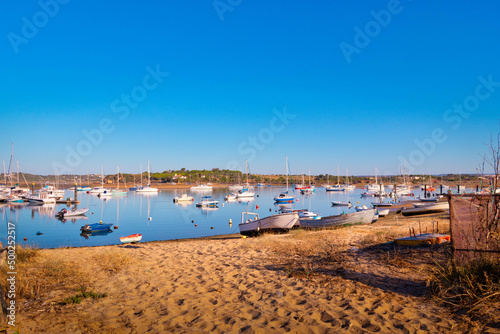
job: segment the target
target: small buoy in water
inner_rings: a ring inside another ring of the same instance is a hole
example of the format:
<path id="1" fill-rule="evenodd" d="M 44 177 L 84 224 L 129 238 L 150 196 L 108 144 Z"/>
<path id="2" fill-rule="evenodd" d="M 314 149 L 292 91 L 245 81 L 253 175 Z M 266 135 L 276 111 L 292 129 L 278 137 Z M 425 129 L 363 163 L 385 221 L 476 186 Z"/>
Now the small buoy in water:
<path id="1" fill-rule="evenodd" d="M 24 241 L 27 241 L 27 238 L 25 236 Z"/>
<path id="2" fill-rule="evenodd" d="M 259 197 L 259 195 L 256 196 Z"/>
<path id="3" fill-rule="evenodd" d="M 101 224 L 102 224 L 102 220 L 98 223 Z"/>
<path id="4" fill-rule="evenodd" d="M 233 220 L 229 219 L 229 227 L 232 227 L 232 221 Z"/>
<path id="5" fill-rule="evenodd" d="M 93 215 L 95 213 L 92 212 L 91 214 Z"/>
<path id="6" fill-rule="evenodd" d="M 272 209 L 270 207 L 269 211 L 272 212 Z"/>
<path id="7" fill-rule="evenodd" d="M 259 209 L 259 207 L 260 206 L 256 205 L 256 209 Z"/>
<path id="8" fill-rule="evenodd" d="M 222 203 L 222 207 L 224 207 L 224 203 Z"/>
<path id="9" fill-rule="evenodd" d="M 212 226 L 211 229 L 214 229 Z"/>
<path id="10" fill-rule="evenodd" d="M 152 219 L 152 217 L 148 217 L 148 221 L 151 221 Z"/>
<path id="11" fill-rule="evenodd" d="M 196 227 L 197 227 L 197 224 L 193 225 Z"/>
<path id="12" fill-rule="evenodd" d="M 118 229 L 118 225 L 117 227 L 115 224 L 114 229 Z"/>

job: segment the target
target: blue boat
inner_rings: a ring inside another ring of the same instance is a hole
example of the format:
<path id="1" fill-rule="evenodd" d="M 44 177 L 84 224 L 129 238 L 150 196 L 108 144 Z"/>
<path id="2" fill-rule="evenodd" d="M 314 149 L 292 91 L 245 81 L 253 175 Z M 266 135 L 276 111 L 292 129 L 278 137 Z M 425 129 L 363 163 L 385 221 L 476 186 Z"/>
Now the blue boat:
<path id="1" fill-rule="evenodd" d="M 104 224 L 101 222 L 99 223 L 89 224 L 85 224 L 85 225 L 81 227 L 81 231 L 89 233 L 99 231 L 107 231 L 112 229 L 110 228 L 114 225 L 112 224 Z"/>

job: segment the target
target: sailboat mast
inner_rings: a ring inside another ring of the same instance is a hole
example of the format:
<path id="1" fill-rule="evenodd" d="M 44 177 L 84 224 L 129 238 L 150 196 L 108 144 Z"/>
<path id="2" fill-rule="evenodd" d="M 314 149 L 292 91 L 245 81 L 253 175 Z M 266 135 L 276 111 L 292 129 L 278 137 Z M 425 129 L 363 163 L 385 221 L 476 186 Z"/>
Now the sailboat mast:
<path id="1" fill-rule="evenodd" d="M 119 167 L 117 164 L 117 190 L 119 190 Z"/>
<path id="2" fill-rule="evenodd" d="M 248 178 L 249 171 L 248 170 L 248 160 L 246 160 L 246 168 L 247 180 L 246 184 L 247 182 L 247 187 L 249 185 Z"/>
<path id="3" fill-rule="evenodd" d="M 148 186 L 150 186 L 150 163 L 148 159 Z"/>
<path id="4" fill-rule="evenodd" d="M 103 166 L 101 166 L 101 187 L 104 188 L 103 185 L 104 184 L 103 179 Z"/>
<path id="5" fill-rule="evenodd" d="M 4 182 L 5 186 L 6 184 L 6 176 L 7 178 L 6 173 L 5 161 L 3 161 L 3 168 Z"/>
<path id="6" fill-rule="evenodd" d="M 287 155 L 286 157 L 286 183 L 287 193 L 288 191 L 288 164 Z"/>

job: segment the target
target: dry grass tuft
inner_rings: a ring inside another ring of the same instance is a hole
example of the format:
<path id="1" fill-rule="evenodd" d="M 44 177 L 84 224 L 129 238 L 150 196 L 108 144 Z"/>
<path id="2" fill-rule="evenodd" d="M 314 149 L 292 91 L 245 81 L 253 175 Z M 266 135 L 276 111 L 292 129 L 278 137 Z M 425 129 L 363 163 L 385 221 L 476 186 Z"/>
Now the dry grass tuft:
<path id="1" fill-rule="evenodd" d="M 500 314 L 490 311 L 500 309 L 500 263 L 489 261 L 479 261 L 464 265 L 459 265 L 452 258 L 443 266 L 438 266 L 428 280 L 428 286 L 432 294 L 450 306 L 456 311 L 465 311 L 475 319 L 485 320 L 491 323 L 500 324 Z"/>
<path id="2" fill-rule="evenodd" d="M 113 272 L 117 272 L 123 269 L 129 265 L 132 261 L 132 257 L 128 254 L 123 251 L 124 250 L 113 248 L 109 248 L 93 256 L 93 261 L 97 262 L 102 270 Z"/>

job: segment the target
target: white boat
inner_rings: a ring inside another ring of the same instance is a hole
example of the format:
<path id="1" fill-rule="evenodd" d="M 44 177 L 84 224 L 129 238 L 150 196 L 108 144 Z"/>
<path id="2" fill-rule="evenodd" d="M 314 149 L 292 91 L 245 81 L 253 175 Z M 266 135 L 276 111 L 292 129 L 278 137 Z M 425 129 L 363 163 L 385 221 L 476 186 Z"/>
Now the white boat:
<path id="1" fill-rule="evenodd" d="M 415 215 L 435 213 L 444 212 L 448 210 L 449 210 L 449 203 L 447 202 L 439 202 L 437 203 L 431 203 L 424 205 L 426 204 L 420 203 L 413 203 L 414 207 L 414 208 L 407 209 L 409 208 L 403 208 L 401 209 L 401 213 L 405 216 L 410 216 Z M 417 204 L 422 204 L 420 205 L 414 206 Z"/>
<path id="2" fill-rule="evenodd" d="M 104 187 L 104 181 L 103 170 L 103 166 L 101 166 L 101 186 L 99 187 L 94 187 L 90 190 L 90 194 L 99 194 L 109 192 L 109 190 L 105 188 Z"/>
<path id="3" fill-rule="evenodd" d="M 207 184 L 208 185 L 201 184 L 200 185 L 194 186 L 189 189 L 192 191 L 209 191 L 213 190 L 213 188 L 212 186 Z"/>
<path id="4" fill-rule="evenodd" d="M 10 195 L 7 197 L 7 201 L 10 203 L 23 203 L 24 201 L 24 199 L 16 195 Z"/>
<path id="5" fill-rule="evenodd" d="M 354 207 L 356 211 L 357 211 L 360 212 L 358 211 L 368 210 L 369 208 L 365 205 L 363 203 L 363 206 L 356 206 Z"/>
<path id="6" fill-rule="evenodd" d="M 277 196 L 274 197 L 275 202 L 278 203 L 293 203 L 295 199 L 295 197 L 288 194 L 288 160 L 286 156 L 286 192 L 281 193 Z"/>
<path id="7" fill-rule="evenodd" d="M 247 212 L 242 212 L 241 221 L 239 225 L 240 234 L 245 235 L 252 236 L 267 232 L 281 233 L 288 232 L 299 220 L 299 215 L 293 212 L 291 213 L 284 213 L 263 218 L 260 218 L 257 213 Z M 250 219 L 249 216 L 254 216 L 254 219 Z"/>
<path id="8" fill-rule="evenodd" d="M 348 207 L 352 206 L 352 203 L 350 201 L 346 203 L 341 201 L 331 201 L 333 207 L 334 206 L 350 206 Z"/>
<path id="9" fill-rule="evenodd" d="M 337 165 L 337 183 L 338 184 L 327 187 L 325 187 L 326 191 L 333 191 L 337 192 L 344 191 L 344 189 L 340 184 L 339 168 Z"/>
<path id="10" fill-rule="evenodd" d="M 137 188 L 136 191 L 138 193 L 156 193 L 158 192 L 158 188 L 151 187 L 150 184 L 150 168 L 149 159 L 148 161 L 148 182 L 147 186 L 142 186 Z"/>
<path id="11" fill-rule="evenodd" d="M 128 236 L 122 237 L 120 237 L 120 241 L 123 243 L 131 243 L 140 242 L 138 241 L 142 240 L 142 234 L 133 234 Z"/>
<path id="12" fill-rule="evenodd" d="M 352 191 L 356 189 L 356 188 L 353 184 L 352 186 L 349 182 L 348 171 L 346 168 L 346 182 L 342 187 L 344 191 Z"/>
<path id="13" fill-rule="evenodd" d="M 127 191 L 125 190 L 120 190 L 120 179 L 119 166 L 117 166 L 117 187 L 116 189 L 111 191 L 111 195 L 114 196 L 125 196 L 127 195 Z"/>
<path id="14" fill-rule="evenodd" d="M 246 187 L 243 188 L 239 190 L 236 194 L 238 199 L 245 198 L 253 198 L 255 194 L 254 192 L 250 190 L 248 179 L 249 173 L 248 165 L 248 161 L 246 159 L 246 174 L 247 176 Z"/>
<path id="15" fill-rule="evenodd" d="M 212 196 L 203 196 L 200 202 L 196 203 L 196 206 L 199 207 L 218 207 L 219 201 L 215 200 L 213 200 Z"/>
<path id="16" fill-rule="evenodd" d="M 307 219 L 300 219 L 300 226 L 304 228 L 313 228 L 317 229 L 326 228 L 330 228 L 342 225 L 349 224 L 371 224 L 375 220 L 376 214 L 376 209 L 369 209 L 367 210 L 361 210 L 363 211 L 338 215 L 323 217 L 320 219 L 313 220 Z"/>
<path id="17" fill-rule="evenodd" d="M 389 214 L 390 210 L 388 209 L 378 209 L 379 216 L 382 217 L 387 216 Z"/>
<path id="18" fill-rule="evenodd" d="M 90 209 L 86 208 L 78 209 L 73 208 L 72 210 L 68 211 L 64 208 L 56 214 L 56 217 L 66 217 L 64 218 L 78 216 L 83 215 Z"/>
<path id="19" fill-rule="evenodd" d="M 39 204 L 52 204 L 56 203 L 56 199 L 52 197 L 49 197 L 49 194 L 46 192 L 42 191 L 35 195 L 27 196 L 27 198 L 30 203 Z"/>
<path id="20" fill-rule="evenodd" d="M 375 207 L 385 207 L 392 206 L 395 204 L 392 202 L 372 202 L 371 204 Z"/>
<path id="21" fill-rule="evenodd" d="M 230 201 L 236 201 L 238 198 L 237 194 L 233 193 L 230 194 L 225 197 L 225 200 L 229 202 Z"/>
<path id="22" fill-rule="evenodd" d="M 188 195 L 184 193 L 179 197 L 175 197 L 174 199 L 174 203 L 183 202 L 190 202 L 194 201 L 194 198 L 192 196 L 188 196 Z"/>

